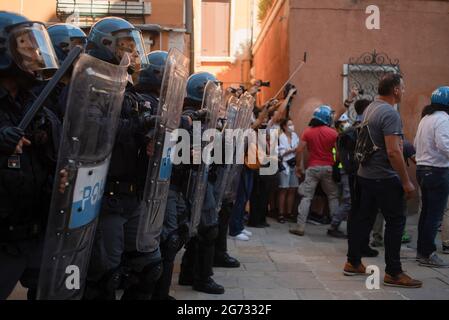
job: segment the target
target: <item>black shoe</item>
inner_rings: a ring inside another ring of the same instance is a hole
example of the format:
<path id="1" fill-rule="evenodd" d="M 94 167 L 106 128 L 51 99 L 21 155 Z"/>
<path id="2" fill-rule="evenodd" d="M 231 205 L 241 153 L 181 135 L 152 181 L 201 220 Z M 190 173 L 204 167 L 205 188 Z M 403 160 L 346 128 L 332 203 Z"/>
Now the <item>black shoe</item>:
<path id="1" fill-rule="evenodd" d="M 209 294 L 224 294 L 225 290 L 224 287 L 218 284 L 210 277 L 205 280 L 206 281 L 197 282 L 193 285 L 193 289 L 196 291 L 203 292 Z"/>
<path id="2" fill-rule="evenodd" d="M 343 232 L 339 230 L 336 228 L 330 228 L 332 229 L 328 229 L 327 233 L 329 236 L 341 239 L 347 239 L 347 235 Z"/>
<path id="3" fill-rule="evenodd" d="M 181 272 L 179 275 L 178 284 L 182 286 L 192 286 L 194 282 L 193 279 L 193 277 L 187 276 Z"/>
<path id="4" fill-rule="evenodd" d="M 214 267 L 231 268 L 239 268 L 240 266 L 240 262 L 236 259 L 230 256 L 226 253 L 225 253 L 223 257 L 214 261 Z"/>
<path id="5" fill-rule="evenodd" d="M 364 257 L 376 257 L 380 254 L 379 253 L 377 250 L 370 248 L 372 247 L 368 247 L 364 249 L 363 249 L 361 253 L 361 256 Z"/>

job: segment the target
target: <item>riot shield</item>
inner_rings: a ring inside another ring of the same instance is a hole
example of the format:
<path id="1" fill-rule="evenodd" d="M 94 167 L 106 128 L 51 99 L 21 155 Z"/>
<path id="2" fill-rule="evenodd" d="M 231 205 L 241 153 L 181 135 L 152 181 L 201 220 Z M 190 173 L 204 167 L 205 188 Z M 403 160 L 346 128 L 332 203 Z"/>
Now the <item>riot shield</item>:
<path id="1" fill-rule="evenodd" d="M 254 106 L 255 101 L 253 97 L 247 92 L 245 92 L 238 101 L 238 105 L 239 113 L 236 126 L 239 129 L 243 131 L 250 128 L 251 122 L 251 118 Z M 231 165 L 230 172 L 228 178 L 228 180 L 224 194 L 223 198 L 234 202 L 236 195 L 243 165 L 235 163 Z M 237 144 L 235 151 L 237 155 L 245 152 L 244 148 L 244 144 L 242 139 L 236 139 L 241 141 Z"/>
<path id="2" fill-rule="evenodd" d="M 207 189 L 210 163 L 211 161 L 210 154 L 207 154 L 205 159 L 196 167 L 191 170 L 188 186 L 187 195 L 187 199 L 189 199 L 190 209 L 190 223 L 189 230 L 192 237 L 197 233 L 198 226 L 201 220 L 201 214 Z M 203 130 L 216 129 L 219 111 L 223 104 L 223 93 L 220 85 L 213 81 L 209 81 L 206 85 L 204 91 L 203 102 L 202 109 L 208 110 L 206 119 L 202 127 Z M 203 151 L 208 142 L 206 141 L 202 141 L 200 146 L 193 146 L 194 151 L 197 147 Z M 208 226 L 215 217 L 204 217 Z M 216 138 L 214 135 L 212 139 Z"/>
<path id="3" fill-rule="evenodd" d="M 82 296 L 102 198 L 121 108 L 125 88 L 127 81 L 127 68 L 129 61 L 120 66 L 109 64 L 83 53 L 75 66 L 70 85 L 57 166 L 47 227 L 42 262 L 39 277 L 37 299 L 80 299 Z M 64 169 L 68 175 L 68 182 L 63 193 L 59 191 L 60 180 L 59 173 Z"/>
<path id="4" fill-rule="evenodd" d="M 178 129 L 186 90 L 187 79 L 189 74 L 189 59 L 176 49 L 171 49 L 168 56 L 162 81 L 161 92 L 157 114 L 159 116 L 150 143 L 154 143 L 154 151 L 149 160 L 148 170 L 144 189 L 143 198 L 139 206 L 140 218 L 136 242 L 137 250 L 141 252 L 152 252 L 157 249 L 159 244 L 158 239 L 162 229 L 167 200 L 169 189 L 172 166 L 171 159 L 177 141 L 173 134 L 174 129 Z"/>
<path id="5" fill-rule="evenodd" d="M 226 110 L 226 122 L 221 133 L 220 138 L 224 144 L 224 150 L 225 160 L 223 165 L 218 167 L 217 174 L 217 181 L 215 185 L 215 190 L 216 210 L 217 214 L 221 209 L 222 204 L 224 199 L 226 188 L 229 182 L 229 178 L 233 165 L 227 162 L 226 158 L 234 159 L 235 151 L 235 146 L 232 140 L 225 138 L 226 129 L 230 129 L 232 130 L 236 129 L 238 125 L 239 115 L 239 109 L 238 100 L 235 96 L 228 100 L 228 106 Z"/>

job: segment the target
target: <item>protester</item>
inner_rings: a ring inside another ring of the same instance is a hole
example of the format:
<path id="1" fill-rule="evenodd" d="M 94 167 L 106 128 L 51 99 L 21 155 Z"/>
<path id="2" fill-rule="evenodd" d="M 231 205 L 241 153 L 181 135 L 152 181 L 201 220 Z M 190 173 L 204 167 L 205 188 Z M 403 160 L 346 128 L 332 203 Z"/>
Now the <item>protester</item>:
<path id="1" fill-rule="evenodd" d="M 305 180 L 300 187 L 300 193 L 304 196 L 298 208 L 298 213 L 297 222 L 294 227 L 290 229 L 290 233 L 300 236 L 305 235 L 305 228 L 310 208 L 311 202 L 314 196 L 317 185 L 320 183 L 323 190 L 327 194 L 331 215 L 334 215 L 338 207 L 338 185 L 333 181 L 332 174 L 332 168 L 335 163 L 332 150 L 335 146 L 338 134 L 335 129 L 331 128 L 334 112 L 331 107 L 324 105 L 320 105 L 314 112 L 308 128 L 303 132 L 299 146 L 297 150 L 296 171 L 298 176 L 305 176 Z M 303 154 L 306 149 L 310 152 L 305 175 L 302 171 L 301 166 Z"/>
<path id="2" fill-rule="evenodd" d="M 294 126 L 292 121 L 288 119 L 283 119 L 280 124 L 282 132 L 279 138 L 278 154 L 282 160 L 279 175 L 279 212 L 278 221 L 281 223 L 285 223 L 286 216 L 293 219 L 293 212 L 292 212 L 297 189 L 299 184 L 295 169 L 296 165 L 296 150 L 299 144 L 299 139 L 297 135 L 294 131 Z"/>
<path id="3" fill-rule="evenodd" d="M 415 139 L 417 167 L 416 173 L 422 196 L 422 205 L 418 227 L 418 235 L 417 258 L 419 265 L 430 267 L 449 267 L 449 263 L 442 260 L 437 254 L 437 249 L 435 243 L 435 238 L 440 224 L 442 220 L 447 203 L 449 194 L 449 87 L 441 87 L 433 92 L 431 99 L 431 104 L 425 107 L 423 113 L 423 117 L 419 125 Z"/>
<path id="4" fill-rule="evenodd" d="M 356 148 L 356 155 L 360 162 L 357 179 L 358 199 L 357 213 L 353 215 L 348 232 L 348 260 L 344 268 L 344 274 L 349 276 L 366 274 L 366 269 L 361 260 L 363 242 L 369 235 L 379 207 L 386 221 L 385 240 L 385 258 L 386 264 L 384 284 L 389 286 L 417 288 L 422 286 L 422 282 L 411 278 L 402 269 L 400 256 L 401 240 L 405 224 L 403 196 L 411 197 L 415 189 L 408 175 L 402 152 L 402 122 L 398 112 L 394 109 L 394 105 L 401 102 L 405 89 L 404 82 L 400 74 L 387 74 L 381 80 L 378 87 L 379 97 L 365 110 Z"/>

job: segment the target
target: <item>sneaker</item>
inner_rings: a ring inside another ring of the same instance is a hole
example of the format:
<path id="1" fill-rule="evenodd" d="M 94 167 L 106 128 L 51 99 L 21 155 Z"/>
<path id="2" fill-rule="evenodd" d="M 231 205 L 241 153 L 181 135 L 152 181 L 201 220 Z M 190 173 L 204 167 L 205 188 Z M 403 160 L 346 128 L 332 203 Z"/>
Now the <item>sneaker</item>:
<path id="1" fill-rule="evenodd" d="M 421 257 L 418 261 L 420 266 L 423 266 L 435 268 L 449 268 L 449 263 L 446 262 L 437 255 L 436 252 L 434 252 L 427 258 Z"/>
<path id="2" fill-rule="evenodd" d="M 449 245 L 445 245 L 443 244 L 442 248 L 442 252 L 445 254 L 449 254 Z"/>
<path id="3" fill-rule="evenodd" d="M 346 262 L 345 266 L 344 267 L 343 274 L 346 276 L 360 276 L 362 275 L 367 276 L 366 271 L 366 267 L 361 263 L 356 267 L 351 264 L 350 262 Z"/>
<path id="4" fill-rule="evenodd" d="M 410 288 L 421 288 L 422 286 L 422 282 L 414 279 L 402 272 L 398 275 L 394 277 L 387 274 L 385 274 L 384 281 L 384 285 L 387 286 L 395 287 Z"/>
<path id="5" fill-rule="evenodd" d="M 249 237 L 251 237 L 253 235 L 252 232 L 248 231 L 250 230 L 244 229 L 243 229 L 242 233 Z"/>
<path id="6" fill-rule="evenodd" d="M 232 237 L 234 239 L 242 241 L 249 241 L 249 237 L 245 234 L 243 232 L 241 233 L 236 236 Z"/>
<path id="7" fill-rule="evenodd" d="M 339 228 L 330 228 L 332 229 L 328 229 L 327 234 L 328 235 L 335 238 L 343 239 L 347 239 L 347 235 L 343 232 L 339 230 L 337 229 Z"/>
<path id="8" fill-rule="evenodd" d="M 289 230 L 290 233 L 296 235 L 300 236 L 304 236 L 305 232 L 305 227 L 303 225 L 295 224 L 295 226 Z"/>
<path id="9" fill-rule="evenodd" d="M 402 242 L 402 244 L 410 243 L 411 241 L 411 237 L 408 233 L 404 231 L 401 242 Z"/>

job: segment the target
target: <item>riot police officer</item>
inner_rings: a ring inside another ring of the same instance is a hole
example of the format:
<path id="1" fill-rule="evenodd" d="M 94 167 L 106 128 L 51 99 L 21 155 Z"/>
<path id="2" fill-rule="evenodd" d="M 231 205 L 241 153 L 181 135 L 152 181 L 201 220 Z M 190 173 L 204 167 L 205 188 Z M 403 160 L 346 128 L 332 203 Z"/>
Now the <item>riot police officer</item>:
<path id="1" fill-rule="evenodd" d="M 125 54 L 130 55 L 131 63 L 128 69 L 130 76 L 130 82 L 125 94 L 118 131 L 114 147 L 103 199 L 101 213 L 91 260 L 85 297 L 89 299 L 115 299 L 115 291 L 120 285 L 125 290 L 122 299 L 148 300 L 151 296 L 154 286 L 161 273 L 161 258 L 160 251 L 150 252 L 138 252 L 136 246 L 136 240 L 139 218 L 137 210 L 142 193 L 140 177 L 145 176 L 146 169 L 142 164 L 140 154 L 146 152 L 145 137 L 152 124 L 152 103 L 142 98 L 131 85 L 131 76 L 138 80 L 137 72 L 143 69 L 148 64 L 140 31 L 127 21 L 121 18 L 111 17 L 98 21 L 92 28 L 88 38 L 87 50 L 89 54 L 108 62 L 119 63 Z"/>
<path id="2" fill-rule="evenodd" d="M 87 43 L 87 35 L 79 27 L 66 23 L 61 23 L 50 26 L 47 30 L 54 49 L 60 64 L 64 61 L 71 49 L 77 46 L 85 47 Z M 65 102 L 67 101 L 68 91 L 68 87 L 67 85 L 70 81 L 73 68 L 71 68 L 61 80 L 56 87 L 46 102 L 46 106 L 56 114 L 61 119 L 63 118 L 65 110 Z M 39 88 L 35 89 L 39 91 Z"/>
<path id="3" fill-rule="evenodd" d="M 47 31 L 42 23 L 32 21 L 20 15 L 7 12 L 0 12 L 0 179 L 0 300 L 6 299 L 13 290 L 18 281 L 28 289 L 28 299 L 35 298 L 43 244 L 45 226 L 49 208 L 52 182 L 56 163 L 52 161 L 56 147 L 52 143 L 52 128 L 43 112 L 38 113 L 27 130 L 17 128 L 25 113 L 27 106 L 33 102 L 34 97 L 29 90 L 36 85 L 36 80 L 47 80 L 58 67 L 57 57 L 48 38 Z"/>
<path id="4" fill-rule="evenodd" d="M 192 285 L 194 290 L 212 294 L 224 294 L 224 288 L 212 279 L 215 242 L 218 234 L 218 218 L 216 215 L 216 205 L 214 195 L 214 185 L 216 177 L 213 167 L 209 172 L 209 181 L 207 187 L 201 214 L 200 224 L 198 228 L 198 234 L 189 241 L 186 246 L 186 250 L 182 258 L 181 271 L 179 278 L 179 285 Z M 187 96 L 184 109 L 184 114 L 190 116 L 195 120 L 200 120 L 202 113 L 198 113 L 202 104 L 205 87 L 208 81 L 217 81 L 214 75 L 204 72 L 193 74 L 189 79 L 187 85 Z M 194 199 L 186 199 L 191 202 Z"/>

